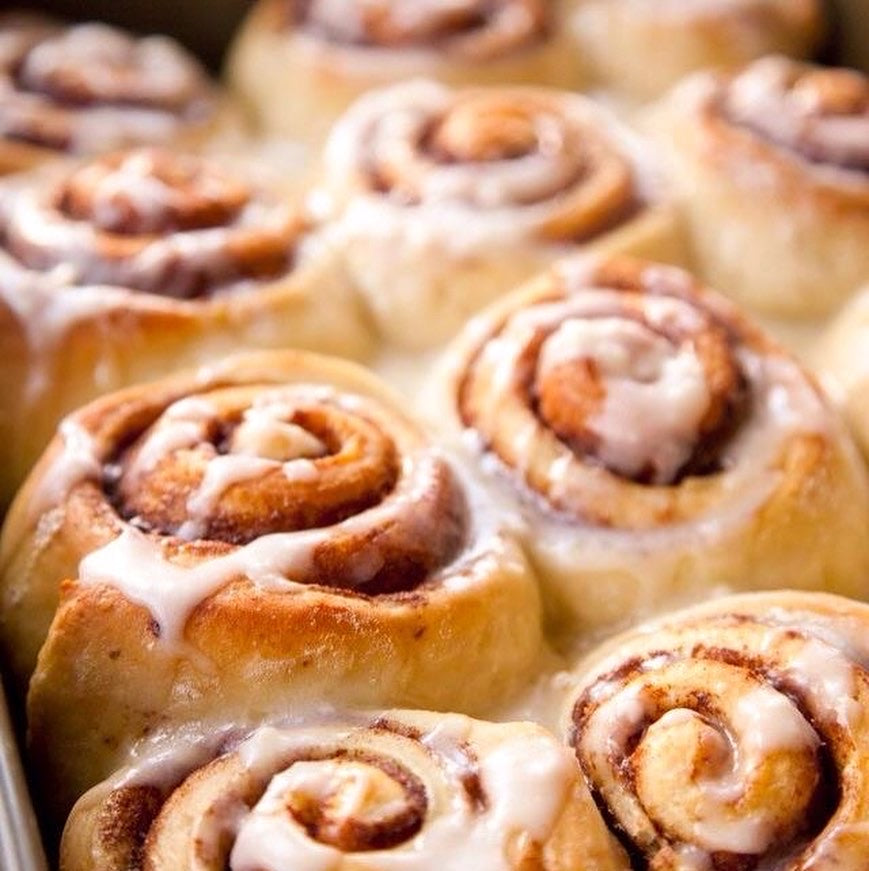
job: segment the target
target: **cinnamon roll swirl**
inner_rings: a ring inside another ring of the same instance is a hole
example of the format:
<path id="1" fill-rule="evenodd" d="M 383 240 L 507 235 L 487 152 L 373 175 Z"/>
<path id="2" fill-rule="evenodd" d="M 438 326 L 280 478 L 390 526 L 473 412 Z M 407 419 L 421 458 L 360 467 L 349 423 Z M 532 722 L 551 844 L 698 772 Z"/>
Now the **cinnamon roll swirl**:
<path id="1" fill-rule="evenodd" d="M 739 301 L 763 313 L 780 317 L 810 319 L 830 314 L 865 281 L 869 269 L 869 83 L 864 75 L 847 69 L 817 67 L 772 56 L 758 61 L 735 75 L 705 73 L 689 79 L 653 112 L 651 123 L 671 157 L 674 183 L 682 192 L 691 225 L 699 266 L 706 278 Z"/>
<path id="2" fill-rule="evenodd" d="M 625 871 L 625 860 L 599 817 L 569 750 L 543 729 L 529 723 L 490 724 L 454 714 L 390 711 L 380 715 L 312 725 L 264 725 L 246 735 L 228 735 L 187 759 L 180 750 L 121 771 L 86 794 L 76 806 L 65 828 L 60 867 L 66 871 L 103 870 L 226 868 L 232 871 L 282 871 L 289 868 L 378 869 L 484 868 L 488 871 Z"/>
<path id="3" fill-rule="evenodd" d="M 869 849 L 869 669 L 869 606 L 824 594 L 777 592 L 728 598 L 678 613 L 612 640 L 579 666 L 566 717 L 566 731 L 599 805 L 639 867 L 658 869 L 779 869 L 783 871 L 827 871 L 864 868 Z"/>
<path id="4" fill-rule="evenodd" d="M 356 356 L 366 354 L 372 341 L 362 309 L 340 263 L 321 240 L 311 219 L 247 167 L 148 147 L 114 153 L 84 164 L 64 164 L 9 179 L 0 187 L 0 346 L 5 351 L 0 386 L 4 399 L 0 413 L 0 505 L 5 504 L 52 435 L 61 415 L 104 392 L 247 346 L 293 346 Z"/>
<path id="5" fill-rule="evenodd" d="M 735 68 L 768 54 L 779 53 L 797 58 L 808 57 L 818 48 L 825 30 L 824 5 L 820 0 L 704 0 L 687 3 L 682 0 L 576 0 L 572 23 L 591 76 L 601 84 L 631 98 L 642 100 L 659 96 L 687 74 L 708 67 Z"/>
<path id="6" fill-rule="evenodd" d="M 505 503 L 518 506 L 530 551 L 548 591 L 553 619 L 571 632 L 635 618 L 681 600 L 705 596 L 720 585 L 745 589 L 790 586 L 863 595 L 867 594 L 867 485 L 865 471 L 841 424 L 804 370 L 724 301 L 679 269 L 627 259 L 573 258 L 483 313 L 449 348 L 436 381 L 435 416 L 446 422 L 458 446 L 475 458 Z"/>
<path id="7" fill-rule="evenodd" d="M 137 37 L 107 25 L 94 23 L 66 27 L 40 18 L 0 14 L 0 174 L 23 170 L 63 155 L 92 155 L 130 146 L 148 144 L 194 146 L 239 127 L 236 114 L 196 60 L 174 41 L 163 36 Z"/>
<path id="8" fill-rule="evenodd" d="M 348 362 L 277 350 L 232 358 L 207 369 L 107 396 L 69 418 L 12 507 L 0 543 L 0 622 L 4 660 L 22 686 L 42 645 L 29 693 L 29 726 L 34 763 L 49 772 L 53 793 L 70 799 L 118 766 L 127 742 L 175 723 L 255 716 L 277 709 L 327 703 L 363 706 L 394 704 L 475 712 L 508 695 L 526 679 L 541 644 L 538 592 L 518 544 L 459 465 L 431 446 L 418 426 L 398 411 L 398 400 L 380 381 Z"/>
<path id="9" fill-rule="evenodd" d="M 334 221 L 350 268 L 385 338 L 399 347 L 418 349 L 438 344 L 454 335 L 469 315 L 567 252 L 590 248 L 633 252 L 666 260 L 679 260 L 683 254 L 674 208 L 643 146 L 607 112 L 579 95 L 556 91 L 508 88 L 451 90 L 433 82 L 417 81 L 366 95 L 337 123 L 326 148 L 319 204 Z"/>
<path id="10" fill-rule="evenodd" d="M 579 56 L 566 28 L 564 0 L 365 0 L 260 0 L 251 12 L 232 49 L 228 66 L 228 79 L 267 130 L 319 145 L 333 123 L 358 96 L 368 89 L 424 75 L 455 85 L 480 84 L 531 84 L 574 89 L 581 79 Z"/>

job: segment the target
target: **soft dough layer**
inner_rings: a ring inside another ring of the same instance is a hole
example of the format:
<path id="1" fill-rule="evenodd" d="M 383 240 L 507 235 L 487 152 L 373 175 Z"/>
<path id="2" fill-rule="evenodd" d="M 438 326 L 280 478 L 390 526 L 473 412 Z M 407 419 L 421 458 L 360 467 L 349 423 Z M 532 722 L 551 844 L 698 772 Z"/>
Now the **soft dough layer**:
<path id="1" fill-rule="evenodd" d="M 869 289 L 863 289 L 842 310 L 823 331 L 811 352 L 811 362 L 831 396 L 843 412 L 865 456 L 869 459 L 869 356 L 866 351 L 869 346 Z"/>

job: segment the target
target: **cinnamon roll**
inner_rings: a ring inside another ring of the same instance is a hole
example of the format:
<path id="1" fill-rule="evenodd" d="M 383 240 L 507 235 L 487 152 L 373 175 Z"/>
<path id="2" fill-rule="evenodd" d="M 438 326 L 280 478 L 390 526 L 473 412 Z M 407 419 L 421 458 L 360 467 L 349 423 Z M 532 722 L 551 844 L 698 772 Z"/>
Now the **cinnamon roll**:
<path id="1" fill-rule="evenodd" d="M 113 153 L 84 164 L 64 164 L 8 179 L 0 188 L 0 344 L 5 362 L 0 377 L 0 505 L 5 504 L 52 435 L 62 415 L 101 393 L 246 346 L 311 348 L 355 357 L 366 355 L 373 341 L 361 306 L 339 262 L 303 210 L 287 201 L 250 167 L 151 148 Z"/>
<path id="2" fill-rule="evenodd" d="M 709 67 L 735 68 L 772 52 L 799 58 L 810 56 L 818 47 L 825 30 L 822 0 L 704 0 L 687 3 L 682 0 L 576 0 L 572 23 L 591 76 L 604 86 L 634 99 L 648 99 L 660 95 L 688 73 Z"/>
<path id="3" fill-rule="evenodd" d="M 254 7 L 231 50 L 227 78 L 266 130 L 319 146 L 332 124 L 363 91 L 418 76 L 429 76 L 451 84 L 529 84 L 574 88 L 581 82 L 580 57 L 565 25 L 565 0 L 355 0 L 261 0 Z"/>
<path id="4" fill-rule="evenodd" d="M 180 749 L 122 770 L 81 798 L 66 825 L 61 854 L 62 871 L 136 869 L 226 868 L 235 871 L 282 871 L 289 868 L 362 869 L 484 868 L 488 871 L 626 871 L 626 862 L 597 813 L 569 750 L 543 729 L 529 723 L 492 724 L 453 714 L 389 711 L 383 714 L 312 725 L 264 725 L 247 734 L 228 734 L 185 758 Z"/>
<path id="5" fill-rule="evenodd" d="M 869 849 L 869 643 L 869 605 L 819 593 L 777 592 L 727 598 L 675 614 L 612 640 L 578 667 L 566 718 L 566 731 L 599 805 L 639 867 L 659 869 L 779 869 L 783 871 L 827 871 L 864 868 Z"/>
<path id="6" fill-rule="evenodd" d="M 576 632 L 627 620 L 712 593 L 719 586 L 747 589 L 787 586 L 863 595 L 867 594 L 867 484 L 865 471 L 847 434 L 806 372 L 728 304 L 680 269 L 621 258 L 572 258 L 486 311 L 449 348 L 435 383 L 434 415 L 449 428 L 453 441 L 479 464 L 505 505 L 517 506 L 531 553 L 548 592 L 555 628 Z"/>
<path id="7" fill-rule="evenodd" d="M 365 296 L 383 335 L 398 347 L 421 349 L 449 339 L 472 313 L 567 252 L 591 248 L 632 252 L 667 260 L 682 258 L 682 240 L 672 204 L 643 145 L 603 109 L 578 95 L 537 89 L 500 88 L 452 90 L 433 82 L 417 81 L 365 95 L 335 127 L 327 146 L 318 205 L 334 221 L 349 268 Z"/>
<path id="8" fill-rule="evenodd" d="M 33 761 L 49 773 L 53 795 L 73 797 L 118 766 L 126 743 L 175 723 L 257 716 L 291 705 L 293 710 L 326 703 L 360 706 L 394 704 L 475 712 L 507 696 L 527 678 L 541 644 L 538 590 L 517 542 L 459 464 L 432 446 L 417 425 L 398 410 L 399 400 L 378 379 L 344 360 L 276 351 L 229 358 L 215 366 L 107 396 L 70 417 L 14 503 L 0 541 L 0 629 L 5 662 L 22 686 L 42 645 L 29 693 L 29 724 Z"/>
<path id="9" fill-rule="evenodd" d="M 232 130 L 240 130 L 239 118 L 196 60 L 174 41 L 162 36 L 139 37 L 97 22 L 69 27 L 35 17 L 9 14 L 0 16 L 0 174 L 26 169 L 62 155 L 92 155 L 128 146 L 149 144 L 195 146 Z"/>
<path id="10" fill-rule="evenodd" d="M 758 61 L 735 75 L 702 73 L 679 86 L 652 114 L 651 124 L 671 157 L 674 184 L 681 190 L 690 220 L 699 266 L 706 278 L 743 303 L 769 315 L 791 318 L 819 318 L 836 310 L 865 280 L 869 270 L 869 87 L 866 77 L 852 70 L 816 67 L 772 56 Z"/>

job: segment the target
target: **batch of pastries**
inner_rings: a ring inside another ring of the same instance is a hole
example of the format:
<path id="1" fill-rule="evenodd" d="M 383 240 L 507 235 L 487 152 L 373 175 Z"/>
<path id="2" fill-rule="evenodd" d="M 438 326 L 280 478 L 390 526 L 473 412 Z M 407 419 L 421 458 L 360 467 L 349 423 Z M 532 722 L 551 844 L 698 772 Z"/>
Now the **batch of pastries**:
<path id="1" fill-rule="evenodd" d="M 258 0 L 236 37 L 220 84 L 173 40 L 15 13 L 0 16 L 0 503 L 0 660 L 50 858 L 63 869 L 219 869 L 238 871 L 630 871 L 867 871 L 869 857 L 869 349 L 869 131 L 869 80 L 856 71 L 815 64 L 831 26 L 819 0 Z"/>

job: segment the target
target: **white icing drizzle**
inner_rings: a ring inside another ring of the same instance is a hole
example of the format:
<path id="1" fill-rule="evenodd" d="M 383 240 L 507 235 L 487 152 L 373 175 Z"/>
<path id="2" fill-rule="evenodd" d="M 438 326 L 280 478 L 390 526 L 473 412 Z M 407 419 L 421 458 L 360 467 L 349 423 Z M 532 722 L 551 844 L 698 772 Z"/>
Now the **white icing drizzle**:
<path id="1" fill-rule="evenodd" d="M 722 851 L 740 854 L 761 854 L 771 846 L 776 835 L 774 810 L 741 813 L 734 818 L 733 809 L 743 795 L 755 772 L 761 770 L 771 753 L 815 750 L 819 744 L 818 736 L 800 712 L 787 697 L 770 687 L 760 684 L 738 697 L 729 720 L 735 734 L 732 752 L 726 736 L 718 734 L 724 754 L 734 758 L 734 765 L 720 777 L 699 779 L 695 784 L 699 789 L 693 809 L 692 836 L 700 851 Z M 652 711 L 647 688 L 640 680 L 622 688 L 606 682 L 595 690 L 603 698 L 584 727 L 582 742 L 601 766 L 609 766 L 608 759 L 625 757 L 628 740 L 639 732 Z M 692 709 L 675 708 L 663 713 L 655 723 L 657 729 L 675 727 L 698 716 Z"/>
<path id="2" fill-rule="evenodd" d="M 71 220 L 56 207 L 56 190 L 71 171 L 67 163 L 56 163 L 35 174 L 8 179 L 0 201 L 0 222 L 6 247 L 0 246 L 0 319 L 5 318 L 4 307 L 17 322 L 27 345 L 27 381 L 20 394 L 25 409 L 53 388 L 54 371 L 63 365 L 64 340 L 82 324 L 97 332 L 91 343 L 94 388 L 113 389 L 123 377 L 113 341 L 102 342 L 98 333 L 113 333 L 116 312 L 131 311 L 145 319 L 162 317 L 169 311 L 182 319 L 194 313 L 186 306 L 210 306 L 211 299 L 178 302 L 161 295 L 194 291 L 200 278 L 209 282 L 214 295 L 242 293 L 256 289 L 260 281 L 241 277 L 231 252 L 239 233 L 245 245 L 254 231 L 279 246 L 286 240 L 287 266 L 306 263 L 313 252 L 310 235 L 299 239 L 291 206 L 258 193 L 224 226 L 171 233 L 145 234 L 137 251 L 121 258 L 101 257 L 108 239 L 98 226 L 83 220 Z M 149 150 L 132 152 L 119 171 L 106 176 L 93 193 L 104 212 L 109 208 L 113 190 L 122 190 L 123 195 L 147 213 L 160 208 L 149 200 L 156 196 L 154 181 L 142 167 L 152 161 Z M 201 180 L 203 194 L 208 196 L 210 172 L 203 172 Z"/>
<path id="3" fill-rule="evenodd" d="M 492 812 L 493 818 L 503 831 L 525 830 L 533 840 L 542 842 L 549 834 L 559 808 L 563 805 L 575 760 L 567 748 L 555 746 L 548 738 L 540 735 L 533 738 L 515 739 L 504 743 L 481 760 L 481 777 L 487 792 L 495 797 Z"/>
<path id="4" fill-rule="evenodd" d="M 630 837 L 642 848 L 660 856 L 650 864 L 670 867 L 674 854 L 685 871 L 710 871 L 714 852 L 757 855 L 759 868 L 769 871 L 790 868 L 798 855 L 800 867 L 849 867 L 864 845 L 860 820 L 861 754 L 859 735 L 864 726 L 859 699 L 864 690 L 862 672 L 869 657 L 864 614 L 822 597 L 788 592 L 737 597 L 733 603 L 651 621 L 578 670 L 563 728 L 577 730 L 574 740 L 585 770 Z M 840 774 L 843 794 L 825 827 L 809 837 L 800 821 L 816 811 L 811 797 L 825 776 L 818 752 L 823 740 Z M 666 698 L 696 691 L 709 698 L 712 715 L 680 707 L 658 716 L 648 710 Z M 698 645 L 749 656 L 746 668 L 716 657 L 686 671 Z M 693 749 L 670 775 L 655 749 L 674 750 L 674 743 Z M 783 789 L 781 803 L 766 800 L 771 784 L 779 784 L 789 765 L 795 765 L 793 790 Z M 619 669 L 640 660 L 639 674 L 625 683 Z M 637 778 L 626 783 L 620 762 L 629 757 Z M 650 819 L 662 815 L 657 832 L 668 832 L 657 845 Z M 668 799 L 672 794 L 674 807 L 668 820 Z M 751 663 L 763 661 L 761 674 Z M 797 702 L 787 694 L 796 687 Z M 643 732 L 637 747 L 631 740 Z"/>
<path id="5" fill-rule="evenodd" d="M 772 842 L 775 832 L 771 822 L 761 813 L 744 815 L 738 819 L 728 819 L 720 815 L 715 817 L 696 821 L 693 825 L 693 836 L 702 847 L 710 851 L 726 851 L 738 854 L 760 855 Z"/>
<path id="6" fill-rule="evenodd" d="M 675 348 L 668 340 L 634 321 L 603 317 L 587 320 L 568 320 L 544 343 L 537 372 L 545 376 L 555 365 L 584 359 L 593 363 L 605 387 L 605 398 L 601 408 L 585 425 L 600 438 L 600 459 L 608 467 L 632 478 L 648 467 L 654 469 L 652 483 L 662 484 L 673 480 L 693 452 L 699 426 L 709 404 L 709 393 L 705 372 L 692 347 L 687 343 Z"/>
<path id="7" fill-rule="evenodd" d="M 576 765 L 569 751 L 547 735 L 507 735 L 493 748 L 478 756 L 480 780 L 488 801 L 484 808 L 471 807 L 456 775 L 454 759 L 464 759 L 462 770 L 467 770 L 467 757 L 461 752 L 459 743 L 469 734 L 470 724 L 460 715 L 447 715 L 442 725 L 422 738 L 422 744 L 430 748 L 433 761 L 444 767 L 437 777 L 446 779 L 449 791 L 446 802 L 430 805 L 420 833 L 390 849 L 354 853 L 354 866 L 371 871 L 430 869 L 449 871 L 478 867 L 498 871 L 513 868 L 506 850 L 516 837 L 543 843 L 549 837 L 566 799 Z M 313 871 L 326 871 L 340 866 L 343 854 L 335 848 L 312 841 L 286 811 L 282 798 L 288 788 L 303 782 L 315 793 L 317 787 L 329 786 L 338 763 L 304 763 L 299 774 L 292 774 L 298 763 L 274 779 L 264 798 L 241 824 L 229 864 L 233 871 L 278 871 L 289 867 Z M 298 737 L 281 735 L 272 730 L 262 739 L 255 738 L 239 751 L 246 764 L 261 770 L 269 758 L 285 756 L 302 746 Z M 414 771 L 425 782 L 433 775 Z M 354 797 L 366 791 L 364 779 Z M 318 765 L 326 772 L 314 771 Z"/>
<path id="8" fill-rule="evenodd" d="M 231 448 L 233 455 L 252 456 L 285 462 L 301 459 L 309 459 L 323 456 L 328 452 L 323 442 L 300 426 L 278 419 L 267 411 L 254 407 L 245 412 L 244 421 L 236 430 L 233 436 Z"/>
<path id="9" fill-rule="evenodd" d="M 189 566 L 182 565 L 167 558 L 159 541 L 127 525 L 116 539 L 83 558 L 79 568 L 79 581 L 85 584 L 109 584 L 121 590 L 126 597 L 147 607 L 161 628 L 161 637 L 173 641 L 181 640 L 188 616 L 198 604 L 236 578 L 246 578 L 258 586 L 284 588 L 293 582 L 293 577 L 309 572 L 316 547 L 327 539 L 367 528 L 372 524 L 387 525 L 403 523 L 412 538 L 413 506 L 423 495 L 414 488 L 424 487 L 431 478 L 428 470 L 434 458 L 430 455 L 404 459 L 411 468 L 419 466 L 419 475 L 405 473 L 391 498 L 377 506 L 330 527 L 298 532 L 277 533 L 261 537 L 224 555 L 211 557 Z M 382 566 L 382 558 L 374 541 L 361 548 L 355 563 L 357 579 L 360 584 L 374 575 Z"/>
<path id="10" fill-rule="evenodd" d="M 25 399 L 30 403 L 51 387 L 50 358 L 57 348 L 59 339 L 81 322 L 97 319 L 123 306 L 128 298 L 126 291 L 120 288 L 86 287 L 72 288 L 72 268 L 67 264 L 61 264 L 39 275 L 24 269 L 0 247 L 0 304 L 5 306 L 22 327 L 32 362 L 24 390 Z"/>
<path id="11" fill-rule="evenodd" d="M 588 570 L 623 575 L 625 553 L 642 554 L 647 577 L 659 571 L 669 586 L 672 575 L 672 552 L 684 552 L 686 541 L 695 540 L 701 548 L 708 541 L 724 541 L 762 507 L 783 480 L 778 460 L 783 447 L 799 434 L 816 434 L 834 440 L 843 437 L 841 428 L 797 362 L 782 354 L 757 352 L 743 345 L 735 349 L 736 363 L 747 380 L 751 397 L 751 413 L 719 453 L 722 472 L 716 479 L 717 498 L 705 510 L 683 520 L 638 530 L 578 523 L 540 523 L 536 502 L 523 507 L 523 527 L 554 564 L 572 566 L 579 551 Z M 491 388 L 482 400 L 478 417 L 498 414 L 498 392 L 508 396 L 521 369 L 521 348 L 529 331 L 551 323 L 554 327 L 574 318 L 581 319 L 610 314 L 619 306 L 622 294 L 605 289 L 587 288 L 587 266 L 579 258 L 563 261 L 558 268 L 567 284 L 585 288 L 561 304 L 542 303 L 519 315 L 515 338 L 501 334 L 484 345 L 477 364 L 492 373 Z M 650 323 L 671 324 L 689 331 L 696 314 L 677 300 L 664 301 L 656 322 L 655 303 L 649 300 Z M 482 457 L 483 467 L 497 493 L 503 493 L 503 501 L 515 499 L 515 475 L 507 474 L 499 458 L 487 450 Z M 571 451 L 561 463 L 554 463 L 550 473 L 552 500 L 570 500 L 573 466 L 579 461 Z M 582 475 L 584 503 L 591 505 L 609 499 L 611 481 L 601 475 Z M 637 613 L 655 613 L 661 605 L 654 597 L 655 582 L 638 586 L 633 603 Z M 639 422 L 639 438 L 649 442 L 662 416 L 667 420 L 667 412 L 659 408 L 654 416 Z M 518 427 L 513 452 L 522 458 L 522 442 L 534 435 Z M 662 271 L 663 286 L 673 286 L 669 267 L 653 267 Z M 476 456 L 484 443 L 472 439 Z"/>
<path id="12" fill-rule="evenodd" d="M 365 36 L 363 11 L 364 7 L 362 3 L 356 3 L 349 5 L 343 0 L 313 0 L 307 6 L 307 21 L 309 25 L 323 28 L 335 38 L 348 43 L 360 42 Z"/>
<path id="13" fill-rule="evenodd" d="M 233 871 L 283 871 L 290 867 L 304 871 L 325 871 L 341 866 L 341 853 L 337 849 L 309 838 L 302 827 L 288 817 L 287 795 L 302 793 L 309 802 L 327 803 L 334 789 L 340 789 L 340 804 L 329 809 L 338 818 L 365 818 L 367 802 L 383 776 L 375 769 L 345 762 L 318 761 L 314 762 L 298 762 L 272 779 L 265 794 L 240 825 L 228 864 Z M 379 807 L 382 816 L 387 816 L 392 809 L 400 809 L 403 800 L 395 798 Z"/>
<path id="14" fill-rule="evenodd" d="M 165 456 L 183 448 L 190 448 L 201 442 L 206 435 L 209 422 L 213 420 L 217 412 L 216 408 L 206 400 L 196 397 L 187 397 L 174 403 L 165 410 L 158 424 L 150 430 L 138 449 L 135 456 L 128 466 L 127 474 L 133 480 L 137 480 L 152 471 Z"/>
<path id="15" fill-rule="evenodd" d="M 462 751 L 462 747 L 468 739 L 471 728 L 471 722 L 461 716 L 447 716 L 428 733 L 421 738 L 421 743 L 432 750 L 442 766 L 450 776 L 458 781 L 467 772 L 468 762 L 466 754 Z"/>
<path id="16" fill-rule="evenodd" d="M 316 480 L 319 474 L 318 468 L 312 460 L 302 458 L 300 459 L 290 460 L 282 464 L 282 471 L 285 478 L 291 482 L 312 482 Z"/>
<path id="17" fill-rule="evenodd" d="M 586 726 L 584 741 L 593 747 L 605 748 L 605 753 L 622 753 L 628 739 L 636 734 L 648 716 L 651 709 L 642 684 L 632 684 L 601 703 Z"/>
<path id="18" fill-rule="evenodd" d="M 61 502 L 76 485 L 85 480 L 100 480 L 102 473 L 102 466 L 98 455 L 96 443 L 90 433 L 72 418 L 66 418 L 60 424 L 58 434 L 60 441 L 59 453 L 48 472 L 40 477 L 38 485 L 30 498 L 29 507 L 30 516 L 35 519 Z"/>
<path id="19" fill-rule="evenodd" d="M 676 847 L 674 851 L 678 859 L 678 871 L 713 871 L 712 860 L 709 852 L 692 845 L 683 844 Z"/>
<path id="20" fill-rule="evenodd" d="M 760 763 L 768 754 L 782 750 L 815 749 L 820 741 L 811 726 L 799 710 L 786 696 L 771 687 L 761 685 L 741 695 L 736 704 L 735 725 L 739 733 L 740 764 L 748 771 Z"/>
<path id="21" fill-rule="evenodd" d="M 187 518 L 177 533 L 179 537 L 191 541 L 203 537 L 207 528 L 207 522 L 219 500 L 226 490 L 239 483 L 260 478 L 281 465 L 271 460 L 252 456 L 228 454 L 211 458 L 207 464 L 204 477 L 199 487 L 189 498 L 186 506 Z"/>
<path id="22" fill-rule="evenodd" d="M 739 696 L 735 706 L 732 725 L 735 732 L 736 766 L 722 777 L 699 781 L 706 806 L 695 809 L 700 819 L 694 824 L 694 834 L 699 845 L 711 851 L 722 850 L 738 853 L 761 854 L 770 847 L 775 837 L 775 827 L 770 815 L 761 811 L 728 820 L 726 810 L 740 800 L 754 771 L 761 769 L 769 754 L 781 751 L 815 750 L 819 744 L 819 738 L 800 712 L 789 699 L 770 687 L 761 685 Z"/>
<path id="23" fill-rule="evenodd" d="M 494 210 L 508 208 L 518 203 L 532 203 L 555 197 L 575 180 L 583 169 L 583 154 L 578 150 L 571 150 L 562 119 L 551 112 L 540 112 L 533 120 L 534 136 L 538 148 L 518 157 L 505 160 L 487 162 L 483 172 L 480 162 L 456 163 L 430 169 L 420 188 L 420 197 L 427 203 L 462 203 L 483 210 Z M 397 124 L 383 122 L 384 148 L 396 149 L 395 140 L 418 139 L 429 119 L 421 115 L 415 129 L 396 130 Z"/>
<path id="24" fill-rule="evenodd" d="M 322 456 L 327 452 L 326 445 L 301 427 L 281 419 L 292 412 L 279 392 L 260 396 L 256 404 L 244 412 L 242 423 L 234 430 L 227 454 L 215 456 L 209 459 L 203 480 L 187 502 L 187 519 L 177 533 L 183 539 L 194 540 L 203 536 L 207 528 L 207 522 L 223 494 L 233 485 L 261 478 L 280 469 L 288 480 L 314 480 L 319 472 L 309 459 Z M 191 421 L 172 413 L 170 408 L 153 435 L 147 440 L 143 449 L 152 468 L 161 450 L 168 451 L 197 444 L 205 432 L 200 420 Z M 133 469 L 134 474 L 139 463 Z"/>
<path id="25" fill-rule="evenodd" d="M 24 85 L 37 89 L 60 69 L 74 67 L 79 79 L 89 92 L 102 92 L 114 85 L 112 73 L 132 60 L 140 67 L 147 84 L 148 93 L 156 102 L 169 101 L 174 102 L 186 92 L 194 92 L 201 84 L 201 77 L 197 67 L 175 42 L 164 37 L 153 37 L 136 40 L 119 30 L 103 24 L 91 23 L 69 28 L 53 38 L 41 41 L 28 54 L 20 74 Z"/>
<path id="26" fill-rule="evenodd" d="M 217 214 L 231 213 L 234 202 L 245 192 L 235 179 L 220 174 L 212 164 L 195 157 L 177 154 L 174 164 L 169 164 L 169 177 L 165 173 L 165 151 L 142 148 L 129 151 L 119 158 L 93 161 L 79 168 L 73 175 L 74 186 L 88 195 L 87 214 L 96 226 L 110 231 L 123 226 L 134 216 L 137 233 L 160 233 L 173 217 L 184 210 L 187 198 L 192 194 L 202 202 L 212 204 Z"/>
<path id="27" fill-rule="evenodd" d="M 617 0 L 619 5 L 630 7 L 632 12 L 656 17 L 660 15 L 681 18 L 702 18 L 719 16 L 722 12 L 743 15 L 748 11 L 759 7 L 772 7 L 783 5 L 781 0 L 694 0 L 689 4 L 682 0 Z"/>
<path id="28" fill-rule="evenodd" d="M 832 711 L 837 723 L 846 728 L 854 728 L 861 715 L 861 706 L 855 698 L 856 684 L 854 665 L 840 650 L 818 639 L 809 639 L 799 652 L 788 662 L 787 673 L 789 678 L 805 691 L 820 699 L 822 710 Z"/>

